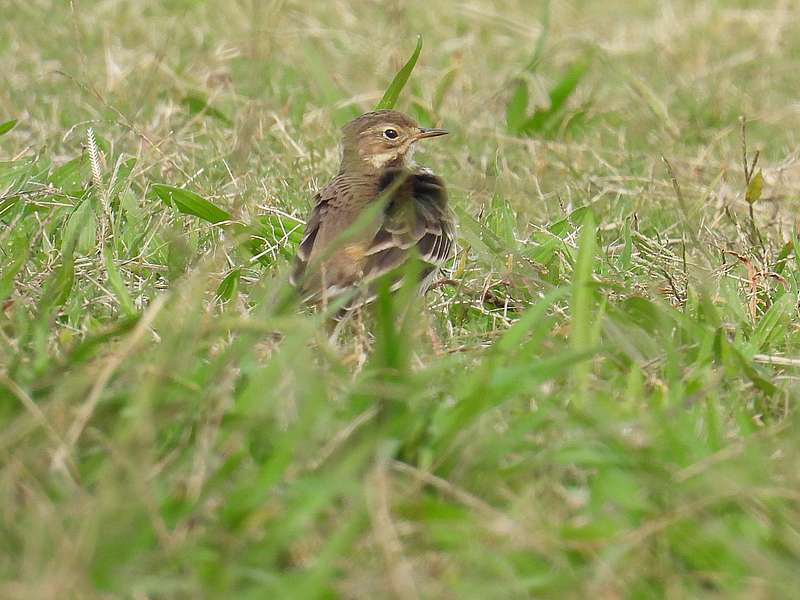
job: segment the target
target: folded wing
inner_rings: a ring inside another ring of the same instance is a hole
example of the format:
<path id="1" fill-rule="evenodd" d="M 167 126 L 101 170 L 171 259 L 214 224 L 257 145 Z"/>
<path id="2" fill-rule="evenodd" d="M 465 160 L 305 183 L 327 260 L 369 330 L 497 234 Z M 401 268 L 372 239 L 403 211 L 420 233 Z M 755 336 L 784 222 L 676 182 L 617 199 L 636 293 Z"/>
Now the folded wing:
<path id="1" fill-rule="evenodd" d="M 376 197 L 385 197 L 386 205 L 374 236 L 366 242 L 358 282 L 327 280 L 314 275 L 315 267 L 311 257 L 320 253 L 315 247 L 320 229 L 332 200 L 323 192 L 317 199 L 308 220 L 304 236 L 298 249 L 291 281 L 302 291 L 305 301 L 317 303 L 324 297 L 330 301 L 345 293 L 354 295 L 347 308 L 353 309 L 375 299 L 374 280 L 388 273 L 398 271 L 397 277 L 390 287 L 395 290 L 403 284 L 402 273 L 400 269 L 412 255 L 416 255 L 424 264 L 420 274 L 421 292 L 425 290 L 438 271 L 452 254 L 455 235 L 455 218 L 448 206 L 446 187 L 442 179 L 427 171 L 410 171 L 400 168 L 391 168 L 381 174 Z"/>
<path id="2" fill-rule="evenodd" d="M 403 169 L 387 169 L 380 181 L 380 193 L 388 193 L 389 197 L 382 224 L 367 251 L 365 270 L 365 279 L 372 280 L 400 267 L 415 252 L 423 263 L 422 279 L 425 280 L 443 266 L 452 253 L 455 230 L 455 220 L 448 206 L 446 187 L 442 179 L 428 172 L 410 172 Z"/>

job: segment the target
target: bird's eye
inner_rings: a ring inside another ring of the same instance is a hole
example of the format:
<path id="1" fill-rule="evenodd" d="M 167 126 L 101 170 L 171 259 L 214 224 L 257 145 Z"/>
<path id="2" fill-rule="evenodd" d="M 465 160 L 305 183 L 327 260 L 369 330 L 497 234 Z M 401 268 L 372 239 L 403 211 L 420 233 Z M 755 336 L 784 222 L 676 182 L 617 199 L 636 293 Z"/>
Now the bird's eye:
<path id="1" fill-rule="evenodd" d="M 391 128 L 386 128 L 383 133 L 384 137 L 388 139 L 393 140 L 397 138 L 399 134 L 396 130 Z"/>

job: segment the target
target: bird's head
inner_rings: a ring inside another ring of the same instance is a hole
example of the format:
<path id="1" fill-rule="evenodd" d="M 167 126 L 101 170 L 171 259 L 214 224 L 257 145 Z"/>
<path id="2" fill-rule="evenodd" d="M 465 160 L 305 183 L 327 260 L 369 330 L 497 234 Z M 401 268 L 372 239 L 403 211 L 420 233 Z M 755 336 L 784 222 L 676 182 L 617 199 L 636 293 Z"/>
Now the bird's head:
<path id="1" fill-rule="evenodd" d="M 343 141 L 342 170 L 376 171 L 388 167 L 403 167 L 411 163 L 415 143 L 420 140 L 448 134 L 444 129 L 421 128 L 414 120 L 400 112 L 392 110 L 379 110 L 366 113 L 348 123 L 343 129 Z"/>

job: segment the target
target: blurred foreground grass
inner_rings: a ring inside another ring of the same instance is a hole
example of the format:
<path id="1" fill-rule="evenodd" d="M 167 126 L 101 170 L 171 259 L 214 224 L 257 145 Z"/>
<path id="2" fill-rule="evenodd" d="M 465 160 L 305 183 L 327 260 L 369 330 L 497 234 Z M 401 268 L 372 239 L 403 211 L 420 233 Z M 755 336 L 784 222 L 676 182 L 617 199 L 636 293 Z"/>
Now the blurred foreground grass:
<path id="1" fill-rule="evenodd" d="M 520 0 L 461 2 L 121 1 L 12 0 L 0 23 L 0 504 L 0 597 L 18 598 L 352 597 L 356 598 L 693 597 L 792 598 L 800 586 L 800 424 L 797 231 L 800 11 L 793 2 L 564 2 L 547 6 Z M 383 304 L 378 317 L 331 346 L 320 317 L 286 303 L 286 270 L 314 191 L 337 169 L 337 125 L 374 105 L 412 50 L 417 33 L 424 34 L 425 48 L 398 106 L 427 125 L 444 124 L 453 135 L 423 149 L 419 160 L 444 175 L 461 220 L 460 249 L 450 278 L 400 319 L 396 304 Z M 96 135 L 98 167 L 93 174 L 88 129 Z M 740 116 L 746 114 L 747 164 L 745 176 Z"/>

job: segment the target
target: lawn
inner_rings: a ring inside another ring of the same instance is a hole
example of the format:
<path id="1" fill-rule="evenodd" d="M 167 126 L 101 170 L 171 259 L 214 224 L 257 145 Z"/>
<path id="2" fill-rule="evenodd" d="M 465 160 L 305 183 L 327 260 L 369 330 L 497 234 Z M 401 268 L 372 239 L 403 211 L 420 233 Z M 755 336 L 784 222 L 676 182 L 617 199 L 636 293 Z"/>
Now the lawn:
<path id="1" fill-rule="evenodd" d="M 270 0 L 5 0 L 0 21 L 0 562 L 0 598 L 22 598 L 794 598 L 800 588 L 800 257 L 796 253 L 800 191 L 800 6 L 790 1 L 567 2 L 418 0 Z M 447 127 L 452 134 L 424 144 L 416 158 L 445 178 L 459 220 L 458 253 L 444 279 L 419 301 L 407 290 L 382 298 L 331 341 L 328 316 L 299 305 L 286 280 L 314 193 L 337 171 L 339 129 L 347 120 L 375 106 L 414 50 L 421 33 L 421 53 L 396 105 L 426 126 Z"/>

